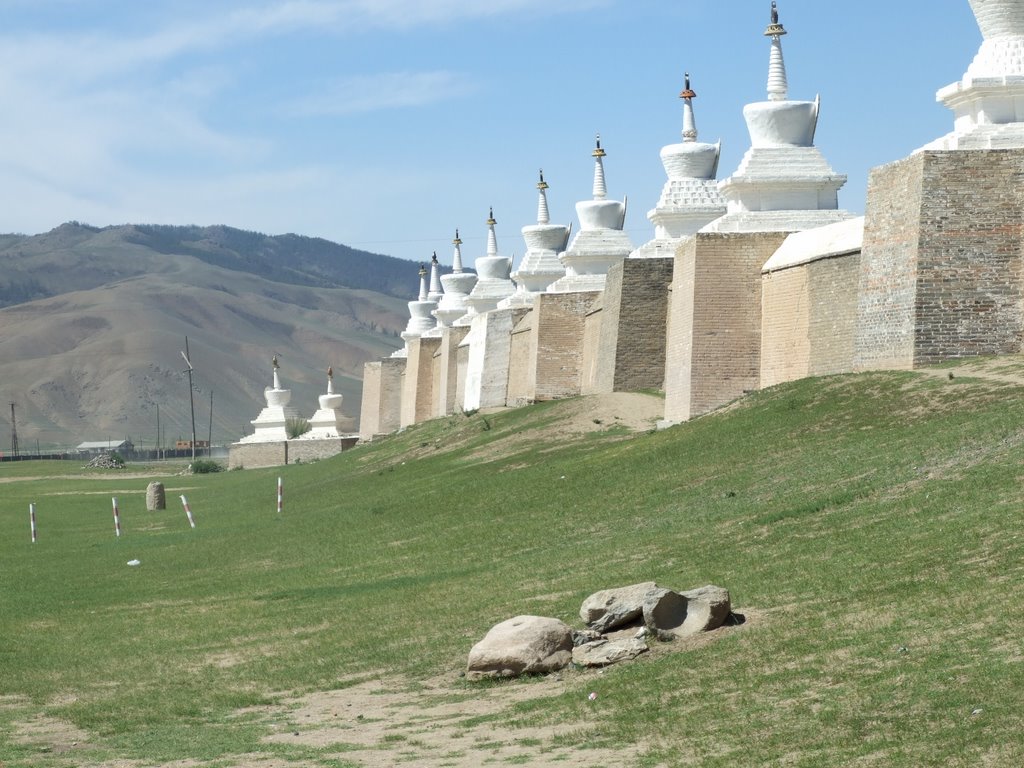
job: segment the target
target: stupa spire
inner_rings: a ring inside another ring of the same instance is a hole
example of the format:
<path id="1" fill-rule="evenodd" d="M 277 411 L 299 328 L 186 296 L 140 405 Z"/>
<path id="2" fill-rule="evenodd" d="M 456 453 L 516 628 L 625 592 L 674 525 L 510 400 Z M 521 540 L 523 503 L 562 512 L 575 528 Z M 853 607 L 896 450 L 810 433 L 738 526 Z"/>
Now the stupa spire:
<path id="1" fill-rule="evenodd" d="M 460 274 L 464 271 L 463 268 L 461 252 L 461 245 L 463 242 L 459 235 L 459 231 L 457 228 L 455 232 L 455 237 L 453 241 L 454 248 L 453 261 L 453 273 Z"/>
<path id="2" fill-rule="evenodd" d="M 684 109 L 683 130 L 682 135 L 684 142 L 696 142 L 698 138 L 698 133 L 693 110 L 692 100 L 697 97 L 696 92 L 691 89 L 690 75 L 687 71 L 685 74 L 685 81 L 684 90 L 680 93 L 680 97 L 684 102 Z"/>
<path id="3" fill-rule="evenodd" d="M 329 366 L 327 373 L 328 380 L 327 389 L 327 395 L 334 395 L 333 372 L 333 367 Z"/>
<path id="4" fill-rule="evenodd" d="M 596 141 L 596 147 L 592 154 L 595 159 L 595 169 L 593 189 L 593 196 L 594 200 L 604 200 L 607 196 L 607 190 L 603 164 L 603 158 L 607 155 L 601 144 L 600 134 L 597 134 Z"/>
<path id="5" fill-rule="evenodd" d="M 771 49 L 768 80 L 768 100 L 773 101 L 785 101 L 788 97 L 788 83 L 782 48 L 781 37 L 788 33 L 779 21 L 777 2 L 773 0 L 771 6 L 771 21 L 764 34 L 771 39 Z"/>
<path id="6" fill-rule="evenodd" d="M 419 271 L 420 283 L 420 288 L 418 298 L 419 301 L 423 302 L 428 300 L 428 286 L 427 279 L 428 273 L 424 264 L 421 263 Z"/>
<path id="7" fill-rule="evenodd" d="M 442 286 L 440 281 L 439 268 L 440 267 L 436 251 L 434 251 L 431 259 L 430 280 L 428 295 L 428 300 L 435 301 L 439 301 L 443 294 Z"/>
<path id="8" fill-rule="evenodd" d="M 496 220 L 494 219 L 493 208 L 489 209 L 489 217 L 487 221 L 488 231 L 487 257 L 493 257 L 498 255 L 497 243 L 495 230 Z"/>
<path id="9" fill-rule="evenodd" d="M 537 185 L 539 192 L 538 212 L 537 223 L 545 225 L 550 223 L 550 215 L 546 195 L 546 191 L 550 186 L 544 181 L 543 169 L 541 169 L 539 181 Z"/>

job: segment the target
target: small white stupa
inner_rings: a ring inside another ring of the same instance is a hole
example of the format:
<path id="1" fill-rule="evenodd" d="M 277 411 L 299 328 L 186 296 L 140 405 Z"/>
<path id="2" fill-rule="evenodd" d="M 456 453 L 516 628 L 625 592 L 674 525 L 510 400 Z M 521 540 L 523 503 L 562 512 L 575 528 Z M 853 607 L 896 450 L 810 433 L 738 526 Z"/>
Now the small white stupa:
<path id="1" fill-rule="evenodd" d="M 537 187 L 539 194 L 537 224 L 524 226 L 521 231 L 528 248 L 517 270 L 511 275 L 516 285 L 516 293 L 501 302 L 498 307 L 532 306 L 535 295 L 547 290 L 552 283 L 565 275 L 565 269 L 559 260 L 559 254 L 567 248 L 572 226 L 551 224 L 546 192 L 549 187 L 541 170 Z"/>
<path id="2" fill-rule="evenodd" d="M 704 227 L 704 232 L 794 232 L 840 222 L 852 217 L 848 212 L 838 210 L 838 190 L 846 183 L 846 176 L 837 174 L 814 145 L 814 141 L 820 108 L 820 98 L 810 101 L 793 101 L 788 99 L 788 85 L 781 39 L 787 32 L 779 21 L 777 3 L 772 1 L 771 22 L 764 34 L 771 39 L 771 48 L 768 83 L 768 100 L 745 105 L 744 114 L 752 144 L 734 175 L 720 183 L 719 188 L 727 201 L 727 214 Z"/>
<path id="3" fill-rule="evenodd" d="M 430 300 L 427 279 L 428 273 L 425 266 L 421 264 L 419 272 L 420 284 L 418 299 L 408 303 L 410 319 L 405 330 L 401 334 L 401 338 L 407 343 L 404 347 L 392 354 L 392 358 L 408 357 L 408 343 L 412 340 L 418 338 L 435 327 L 435 321 L 431 313 L 437 308 L 438 302 Z"/>
<path id="4" fill-rule="evenodd" d="M 470 325 L 474 316 L 494 310 L 502 300 L 512 295 L 515 291 L 515 286 L 510 278 L 512 260 L 498 254 L 495 226 L 496 222 L 491 208 L 487 222 L 488 230 L 488 242 L 486 255 L 475 260 L 475 264 L 478 280 L 469 295 L 465 300 L 468 310 L 466 315 L 456 321 L 454 325 L 461 326 Z"/>
<path id="5" fill-rule="evenodd" d="M 621 202 L 607 199 L 607 189 L 603 164 L 603 159 L 606 155 L 598 135 L 595 149 L 592 154 L 595 160 L 595 168 L 592 200 L 577 202 L 576 209 L 581 228 L 568 249 L 559 258 L 567 273 L 549 287 L 549 291 L 564 293 L 571 292 L 600 291 L 604 289 L 608 269 L 628 256 L 634 249 L 624 229 L 628 201 Z"/>
<path id="6" fill-rule="evenodd" d="M 301 436 L 301 439 L 320 439 L 337 438 L 341 436 L 341 422 L 343 417 L 341 410 L 343 395 L 334 391 L 333 378 L 333 368 L 329 367 L 327 371 L 327 392 L 318 398 L 319 408 L 309 422 L 310 430 Z"/>
<path id="7" fill-rule="evenodd" d="M 1003 149 L 1024 147 L 1024 4 L 1019 0 L 968 0 L 983 37 L 983 42 L 978 53 L 961 80 L 938 91 L 937 99 L 955 113 L 954 131 L 924 148 L 943 150 L 970 149 Z"/>
<path id="8" fill-rule="evenodd" d="M 476 284 L 478 279 L 476 274 L 464 271 L 461 253 L 462 241 L 456 228 L 454 241 L 453 268 L 452 273 L 439 277 L 443 287 L 443 295 L 433 313 L 438 322 L 438 326 L 443 328 L 452 326 L 456 321 L 467 313 L 466 300 Z"/>
<path id="9" fill-rule="evenodd" d="M 663 188 L 657 207 L 646 214 L 655 227 L 655 238 L 632 253 L 630 258 L 673 257 L 681 239 L 694 234 L 707 224 L 725 214 L 727 209 L 725 198 L 721 194 L 716 180 L 722 142 L 712 144 L 699 142 L 692 101 L 698 95 L 691 89 L 690 75 L 686 72 L 684 90 L 679 94 L 684 103 L 682 142 L 663 147 L 660 154 L 668 179 Z"/>
<path id="10" fill-rule="evenodd" d="M 265 389 L 264 393 L 266 405 L 256 419 L 249 422 L 255 427 L 254 434 L 243 437 L 239 442 L 244 443 L 284 441 L 288 439 L 287 428 L 287 420 L 299 417 L 298 411 L 288 405 L 291 398 L 291 391 L 281 387 L 278 359 L 276 355 L 272 358 L 273 378 L 273 386 Z"/>
<path id="11" fill-rule="evenodd" d="M 430 273 L 429 287 L 427 295 L 428 300 L 435 302 L 439 308 L 440 302 L 444 295 L 440 279 L 439 272 L 440 267 L 436 251 L 432 255 Z M 431 329 L 421 334 L 422 338 L 440 338 L 442 334 L 444 326 L 437 318 L 435 307 L 430 313 L 435 319 L 435 324 Z"/>

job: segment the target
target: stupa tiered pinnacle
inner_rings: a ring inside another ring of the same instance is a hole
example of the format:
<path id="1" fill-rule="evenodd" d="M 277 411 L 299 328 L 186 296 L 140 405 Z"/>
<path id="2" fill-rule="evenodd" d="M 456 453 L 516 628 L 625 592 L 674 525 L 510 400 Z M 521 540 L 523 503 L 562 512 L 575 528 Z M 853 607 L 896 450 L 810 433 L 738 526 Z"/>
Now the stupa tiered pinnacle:
<path id="1" fill-rule="evenodd" d="M 1003 149 L 1024 147 L 1024 2 L 1020 0 L 968 0 L 984 39 L 979 51 L 961 80 L 942 89 L 937 94 L 937 99 L 955 113 L 954 131 L 924 149 L 954 150 L 959 149 Z"/>
<path id="2" fill-rule="evenodd" d="M 719 188 L 727 201 L 727 214 L 704 227 L 705 232 L 741 232 L 798 231 L 835 223 L 850 218 L 848 213 L 838 210 L 838 190 L 846 183 L 846 176 L 835 173 L 814 144 L 821 101 L 796 101 L 788 99 L 788 84 L 781 39 L 787 32 L 779 20 L 777 2 L 771 2 L 771 21 L 764 34 L 771 39 L 767 101 L 748 104 L 743 110 L 752 144 L 733 176 L 721 182 Z"/>
<path id="3" fill-rule="evenodd" d="M 487 222 L 488 230 L 488 242 L 486 255 L 475 260 L 475 264 L 478 280 L 465 302 L 470 311 L 454 323 L 461 326 L 470 324 L 474 315 L 482 314 L 497 308 L 499 302 L 515 293 L 515 286 L 510 278 L 511 266 L 511 259 L 499 255 L 495 227 L 497 223 L 491 208 Z"/>
<path id="4" fill-rule="evenodd" d="M 333 375 L 333 367 L 328 367 L 327 374 L 327 390 L 325 394 L 319 396 L 318 401 L 319 408 L 309 422 L 311 429 L 299 438 L 309 440 L 316 439 L 327 439 L 340 437 L 342 433 L 341 423 L 343 418 L 341 410 L 343 395 L 334 391 Z"/>
<path id="5" fill-rule="evenodd" d="M 431 313 L 437 308 L 438 302 L 430 300 L 428 285 L 428 272 L 425 265 L 421 265 L 419 270 L 420 284 L 418 299 L 408 303 L 410 319 L 405 330 L 401 334 L 401 338 L 406 342 L 406 346 L 394 353 L 391 357 L 406 357 L 408 353 L 408 342 L 421 336 L 432 329 L 435 325 L 435 321 Z"/>
<path id="6" fill-rule="evenodd" d="M 239 442 L 243 443 L 283 441 L 288 439 L 287 428 L 287 420 L 299 417 L 299 413 L 289 405 L 291 398 L 291 390 L 282 387 L 279 372 L 280 366 L 276 354 L 272 359 L 272 387 L 265 388 L 264 393 L 266 405 L 255 419 L 250 422 L 255 428 L 254 434 L 243 437 Z"/>
<path id="7" fill-rule="evenodd" d="M 461 253 L 461 246 L 463 242 L 456 229 L 454 241 L 453 268 L 452 273 L 441 276 L 440 280 L 443 286 L 443 295 L 433 313 L 438 322 L 438 326 L 443 328 L 452 326 L 456 321 L 467 313 L 466 300 L 477 282 L 477 275 L 471 272 L 464 271 Z"/>
<path id="8" fill-rule="evenodd" d="M 657 207 L 647 213 L 647 217 L 655 226 L 655 238 L 632 253 L 630 258 L 673 257 L 680 239 L 694 234 L 704 226 L 726 213 L 726 201 L 719 191 L 716 179 L 722 142 L 712 144 L 699 142 L 692 100 L 698 96 L 691 88 L 690 77 L 686 72 L 684 89 L 680 95 L 684 103 L 682 142 L 664 147 L 660 154 L 668 179 L 663 188 Z"/>
<path id="9" fill-rule="evenodd" d="M 552 283 L 565 275 L 565 270 L 557 256 L 566 249 L 572 226 L 551 224 L 546 194 L 549 187 L 541 170 L 537 187 L 539 194 L 537 224 L 524 226 L 521 230 L 527 245 L 527 250 L 516 272 L 511 275 L 517 286 L 516 293 L 501 302 L 499 307 L 532 306 L 535 295 L 547 290 Z"/>
<path id="10" fill-rule="evenodd" d="M 420 337 L 427 338 L 439 338 L 442 334 L 444 326 L 437 318 L 436 312 L 444 295 L 440 278 L 440 266 L 436 251 L 432 255 L 430 271 L 430 277 L 427 295 L 428 300 L 436 303 L 437 307 L 431 310 L 430 314 L 435 318 L 434 325 L 431 329 L 422 333 Z"/>
<path id="11" fill-rule="evenodd" d="M 565 268 L 566 274 L 550 286 L 549 292 L 571 292 L 599 291 L 604 289 L 608 269 L 628 256 L 634 249 L 624 229 L 628 201 L 619 202 L 607 199 L 607 189 L 603 161 L 607 154 L 598 135 L 595 150 L 591 153 L 595 161 L 593 200 L 577 202 L 576 209 L 581 228 L 567 251 L 558 257 Z"/>

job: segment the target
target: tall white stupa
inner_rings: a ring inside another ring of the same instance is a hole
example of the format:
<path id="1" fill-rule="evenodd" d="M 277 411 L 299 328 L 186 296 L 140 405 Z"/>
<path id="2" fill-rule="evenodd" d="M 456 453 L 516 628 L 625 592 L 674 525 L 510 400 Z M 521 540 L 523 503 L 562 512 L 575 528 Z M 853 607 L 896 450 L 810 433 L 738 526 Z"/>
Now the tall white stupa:
<path id="1" fill-rule="evenodd" d="M 475 266 L 478 280 L 465 301 L 468 310 L 466 315 L 456 321 L 455 325 L 463 326 L 471 323 L 473 316 L 485 313 L 497 308 L 499 302 L 515 293 L 515 286 L 510 278 L 512 259 L 499 255 L 495 227 L 497 223 L 491 208 L 487 222 L 488 230 L 488 241 L 486 255 L 475 260 Z"/>
<path id="2" fill-rule="evenodd" d="M 838 209 L 838 190 L 845 184 L 847 176 L 836 173 L 814 145 L 821 101 L 796 101 L 788 99 L 788 84 L 782 48 L 782 37 L 788 33 L 779 21 L 777 2 L 772 2 L 770 24 L 764 34 L 771 40 L 767 101 L 745 105 L 744 114 L 752 144 L 733 175 L 718 185 L 727 202 L 727 214 L 704 227 L 704 232 L 791 232 L 814 228 L 847 220 L 852 215 Z"/>
<path id="3" fill-rule="evenodd" d="M 660 151 L 661 159 L 668 178 L 663 188 L 657 207 L 646 214 L 655 227 L 655 238 L 632 253 L 630 258 L 673 257 L 681 239 L 694 234 L 707 224 L 725 214 L 727 209 L 726 201 L 718 189 L 717 175 L 722 142 L 712 144 L 699 142 L 692 100 L 698 96 L 691 88 L 690 75 L 686 72 L 684 89 L 679 96 L 684 101 L 682 142 L 666 146 Z"/>
<path id="4" fill-rule="evenodd" d="M 942 150 L 971 149 L 1003 149 L 1024 147 L 1024 3 L 1019 0 L 968 0 L 983 36 L 983 42 L 976 56 L 961 80 L 938 91 L 937 99 L 955 113 L 953 132 L 923 148 Z"/>
<path id="5" fill-rule="evenodd" d="M 289 405 L 291 397 L 291 391 L 282 387 L 279 374 L 280 366 L 276 354 L 272 360 L 272 378 L 273 386 L 265 388 L 264 395 L 266 402 L 266 406 L 255 419 L 250 422 L 256 428 L 253 434 L 241 438 L 239 443 L 250 443 L 282 441 L 288 439 L 287 428 L 287 423 L 289 419 L 299 418 L 299 413 Z"/>
<path id="6" fill-rule="evenodd" d="M 464 271 L 461 253 L 462 242 L 457 229 L 453 242 L 454 248 L 452 273 L 440 276 L 440 281 L 443 287 L 443 295 L 433 313 L 441 328 L 450 327 L 460 318 L 466 315 L 468 309 L 466 300 L 476 284 L 478 279 L 476 274 Z"/>
<path id="7" fill-rule="evenodd" d="M 499 304 L 500 308 L 515 306 L 532 306 L 535 295 L 547 290 L 552 283 L 565 275 L 566 270 L 559 260 L 559 254 L 567 248 L 572 226 L 551 224 L 546 192 L 550 188 L 541 169 L 537 186 L 539 193 L 537 223 L 523 227 L 521 231 L 528 248 L 512 278 L 516 284 L 516 293 Z"/>
<path id="8" fill-rule="evenodd" d="M 592 200 L 578 202 L 576 208 L 581 227 L 568 249 L 559 256 L 567 274 L 549 287 L 548 291 L 563 293 L 571 292 L 600 291 L 604 289 L 608 269 L 628 256 L 634 249 L 624 229 L 627 206 L 627 200 L 621 202 L 607 199 L 607 189 L 603 161 L 607 155 L 598 136 L 595 149 L 592 154 L 595 160 L 595 168 Z"/>
<path id="9" fill-rule="evenodd" d="M 392 357 L 408 357 L 408 343 L 412 340 L 418 338 L 433 328 L 436 323 L 431 313 L 437 308 L 438 302 L 429 298 L 428 275 L 425 265 L 421 264 L 419 272 L 420 284 L 418 299 L 408 303 L 410 319 L 405 330 L 401 334 L 401 338 L 407 343 L 404 347 L 392 354 Z"/>
<path id="10" fill-rule="evenodd" d="M 439 338 L 442 334 L 444 326 L 437 318 L 436 313 L 444 294 L 440 277 L 440 266 L 436 251 L 434 251 L 432 255 L 430 271 L 429 284 L 427 295 L 428 301 L 432 301 L 436 304 L 435 308 L 431 310 L 430 314 L 435 318 L 433 327 L 429 330 L 422 333 L 420 337 L 427 338 Z"/>

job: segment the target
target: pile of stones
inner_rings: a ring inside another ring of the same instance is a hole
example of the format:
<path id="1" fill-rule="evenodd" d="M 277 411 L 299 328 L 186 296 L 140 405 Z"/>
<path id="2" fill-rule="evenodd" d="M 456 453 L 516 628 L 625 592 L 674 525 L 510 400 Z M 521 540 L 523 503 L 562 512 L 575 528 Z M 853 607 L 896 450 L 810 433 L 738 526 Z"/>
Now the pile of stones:
<path id="1" fill-rule="evenodd" d="M 118 469 L 124 469 L 125 463 L 117 456 L 109 453 L 99 455 L 83 468 Z"/>
<path id="2" fill-rule="evenodd" d="M 732 615 L 729 591 L 712 585 L 684 592 L 659 587 L 654 581 L 598 592 L 583 601 L 579 614 L 587 628 L 577 631 L 558 619 L 534 616 L 519 616 L 496 625 L 470 651 L 466 675 L 471 680 L 557 672 L 571 664 L 583 667 L 600 667 L 633 659 L 649 650 L 648 639 L 667 641 L 714 630 L 729 622 Z"/>

